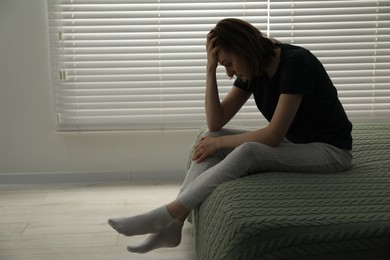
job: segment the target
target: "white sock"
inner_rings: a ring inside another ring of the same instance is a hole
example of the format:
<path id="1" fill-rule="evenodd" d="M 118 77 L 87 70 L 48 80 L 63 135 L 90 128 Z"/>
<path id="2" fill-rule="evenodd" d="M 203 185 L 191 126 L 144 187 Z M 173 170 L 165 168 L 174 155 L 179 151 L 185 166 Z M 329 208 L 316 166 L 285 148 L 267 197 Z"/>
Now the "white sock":
<path id="1" fill-rule="evenodd" d="M 137 215 L 132 217 L 114 218 L 108 220 L 108 224 L 121 234 L 128 236 L 138 235 L 157 232 L 161 230 L 174 219 L 170 214 L 166 206 L 165 205 L 158 208 L 143 214 Z"/>
<path id="2" fill-rule="evenodd" d="M 175 247 L 179 245 L 181 241 L 181 236 L 182 228 L 184 223 L 179 220 L 175 219 L 170 223 L 163 229 L 157 233 L 149 235 L 147 239 L 141 244 L 137 246 L 128 246 L 127 249 L 128 251 L 136 253 L 146 253 L 152 250 L 163 247 Z"/>

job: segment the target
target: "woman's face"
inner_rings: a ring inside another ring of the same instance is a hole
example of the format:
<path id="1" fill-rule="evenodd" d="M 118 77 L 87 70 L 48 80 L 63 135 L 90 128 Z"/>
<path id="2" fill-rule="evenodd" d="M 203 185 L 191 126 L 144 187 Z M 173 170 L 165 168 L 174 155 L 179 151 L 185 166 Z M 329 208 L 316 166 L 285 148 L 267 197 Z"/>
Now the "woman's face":
<path id="1" fill-rule="evenodd" d="M 235 76 L 243 80 L 243 81 L 247 81 L 250 77 L 248 67 L 247 65 L 242 58 L 240 58 L 236 55 L 223 49 L 218 50 L 217 58 L 218 56 L 218 61 L 221 65 L 225 67 L 228 76 L 232 78 L 234 76 Z"/>

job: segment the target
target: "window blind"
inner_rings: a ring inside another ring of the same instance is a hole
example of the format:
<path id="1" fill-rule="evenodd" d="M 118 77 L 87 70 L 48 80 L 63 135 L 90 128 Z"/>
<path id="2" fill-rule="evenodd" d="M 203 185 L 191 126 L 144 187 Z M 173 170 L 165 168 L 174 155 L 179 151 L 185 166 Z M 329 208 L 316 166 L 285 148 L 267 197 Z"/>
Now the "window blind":
<path id="1" fill-rule="evenodd" d="M 219 20 L 228 17 L 244 19 L 256 26 L 265 34 L 284 42 L 303 46 L 311 50 L 323 62 L 336 86 L 341 100 L 352 121 L 390 121 L 390 21 L 388 0 L 310 1 L 240 1 L 118 0 L 48 0 L 48 10 L 53 84 L 58 125 L 58 130 L 65 131 L 176 129 L 192 129 L 205 125 L 204 102 L 206 56 L 205 43 L 206 36 Z M 265 123 L 251 98 L 230 124 L 257 127 Z M 230 80 L 222 68 L 218 68 L 217 77 L 221 99 L 232 86 L 234 79 Z"/>
<path id="2" fill-rule="evenodd" d="M 310 50 L 322 61 L 338 91 L 340 99 L 352 122 L 390 122 L 390 2 L 386 0 L 380 1 L 372 0 L 354 1 L 270 1 L 270 34 L 281 41 L 303 46 Z"/>

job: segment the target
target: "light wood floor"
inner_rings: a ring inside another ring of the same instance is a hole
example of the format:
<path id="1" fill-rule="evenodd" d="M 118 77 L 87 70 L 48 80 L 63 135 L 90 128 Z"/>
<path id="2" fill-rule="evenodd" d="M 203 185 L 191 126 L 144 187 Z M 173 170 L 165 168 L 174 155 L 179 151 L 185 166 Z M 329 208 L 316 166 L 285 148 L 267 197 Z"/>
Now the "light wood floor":
<path id="1" fill-rule="evenodd" d="M 191 226 L 187 221 L 184 227 L 182 243 L 179 247 L 172 249 L 159 249 L 144 255 L 134 254 L 127 252 L 126 245 L 140 243 L 146 236 L 127 237 L 120 235 L 107 224 L 107 218 L 114 217 L 129 216 L 147 211 L 170 201 L 175 198 L 179 189 L 180 184 L 157 184 L 153 185 L 125 183 L 93 184 L 89 183 L 85 184 L 80 183 L 76 184 L 28 185 L 0 185 L 0 260 L 24 259 L 54 260 L 70 259 L 74 260 L 103 259 L 129 259 L 133 260 L 144 259 L 196 260 L 191 232 Z"/>

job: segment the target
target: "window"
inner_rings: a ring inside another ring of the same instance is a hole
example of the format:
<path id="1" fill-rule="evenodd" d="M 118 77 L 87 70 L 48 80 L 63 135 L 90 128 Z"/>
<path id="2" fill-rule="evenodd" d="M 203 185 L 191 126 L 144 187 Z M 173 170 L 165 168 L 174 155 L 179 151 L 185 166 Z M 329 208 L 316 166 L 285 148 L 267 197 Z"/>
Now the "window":
<path id="1" fill-rule="evenodd" d="M 47 0 L 49 21 L 53 84 L 59 131 L 129 130 L 162 129 L 194 129 L 205 125 L 204 105 L 205 69 L 206 62 L 205 39 L 208 32 L 220 20 L 227 17 L 234 17 L 244 19 L 256 26 L 265 34 L 284 42 L 300 45 L 309 49 L 322 61 L 338 90 L 340 98 L 352 122 L 390 121 L 390 21 L 388 0 L 308 1 L 230 1 L 126 0 Z M 250 126 L 262 126 L 265 122 L 251 99 L 230 124 Z M 220 67 L 217 74 L 221 99 L 235 81 L 229 79 Z"/>

